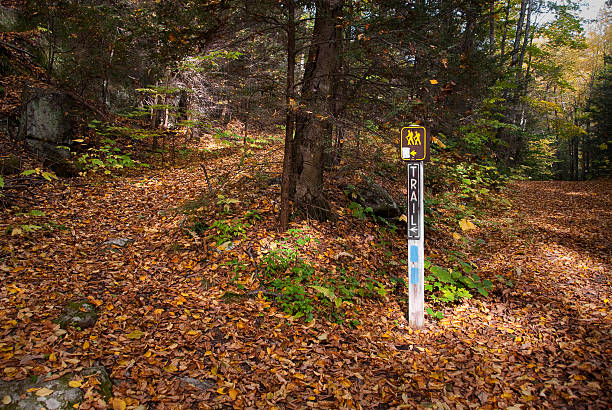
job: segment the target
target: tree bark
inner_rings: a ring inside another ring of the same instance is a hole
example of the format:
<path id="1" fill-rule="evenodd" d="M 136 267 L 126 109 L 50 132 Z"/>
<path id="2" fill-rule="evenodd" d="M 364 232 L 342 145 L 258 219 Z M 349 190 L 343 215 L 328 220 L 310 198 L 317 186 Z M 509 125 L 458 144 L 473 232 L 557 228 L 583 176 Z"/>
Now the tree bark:
<path id="1" fill-rule="evenodd" d="M 525 29 L 524 38 L 522 47 L 519 58 L 518 63 L 519 70 L 522 70 L 522 67 L 526 50 L 527 49 L 527 45 L 530 39 L 530 35 L 531 17 L 533 6 L 533 0 L 529 0 L 529 5 L 527 13 Z"/>
<path id="2" fill-rule="evenodd" d="M 288 12 L 287 35 L 287 69 L 286 92 L 286 127 L 283 166 L 281 186 L 281 195 L 280 220 L 281 230 L 284 231 L 288 228 L 290 202 L 291 170 L 293 143 L 294 122 L 295 122 L 292 103 L 294 95 L 295 71 L 295 39 L 296 35 L 295 18 L 295 5 L 294 0 L 285 0 Z"/>
<path id="3" fill-rule="evenodd" d="M 489 21 L 489 56 L 493 56 L 495 52 L 495 3 L 493 0 L 491 3 Z"/>
<path id="4" fill-rule="evenodd" d="M 325 220 L 332 217 L 331 207 L 323 192 L 323 151 L 325 137 L 330 134 L 335 103 L 332 97 L 334 76 L 337 72 L 338 32 L 335 27 L 342 12 L 343 0 L 318 0 L 316 4 L 316 11 L 314 29 L 299 102 L 304 106 L 296 115 L 296 125 L 294 143 L 293 170 L 296 176 L 294 198 L 296 206 L 306 213 L 306 217 L 312 217 L 319 220 Z"/>
<path id="5" fill-rule="evenodd" d="M 521 0 L 521 6 L 519 14 L 519 18 L 517 24 L 514 42 L 512 53 L 511 62 L 511 66 L 517 65 L 519 56 L 520 46 L 520 41 L 522 37 L 522 31 L 523 25 L 525 18 L 525 13 L 527 6 L 527 0 Z"/>
<path id="6" fill-rule="evenodd" d="M 508 0 L 507 2 L 504 22 L 504 26 L 502 36 L 500 47 L 500 61 L 503 61 L 505 54 L 505 45 L 507 37 L 508 28 L 508 24 L 509 14 L 511 6 L 511 0 Z"/>

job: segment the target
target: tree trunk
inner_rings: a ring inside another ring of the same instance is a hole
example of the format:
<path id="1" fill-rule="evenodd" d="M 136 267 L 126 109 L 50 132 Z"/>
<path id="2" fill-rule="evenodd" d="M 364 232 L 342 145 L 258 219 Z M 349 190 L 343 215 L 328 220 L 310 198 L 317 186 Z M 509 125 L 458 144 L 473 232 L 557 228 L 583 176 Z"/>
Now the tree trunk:
<path id="1" fill-rule="evenodd" d="M 522 31 L 523 25 L 525 18 L 525 13 L 527 6 L 527 0 L 521 0 L 521 6 L 518 20 L 516 30 L 511 60 L 511 66 L 517 65 L 519 56 L 520 46 L 520 41 L 522 37 Z"/>
<path id="2" fill-rule="evenodd" d="M 518 63 L 519 70 L 522 70 L 523 63 L 525 54 L 530 37 L 530 33 L 531 17 L 533 6 L 533 0 L 529 0 L 529 5 L 526 19 L 526 23 L 523 43 L 519 58 Z"/>
<path id="3" fill-rule="evenodd" d="M 343 0 L 318 0 L 316 4 L 316 11 L 314 29 L 304 76 L 300 99 L 303 108 L 297 113 L 294 143 L 293 169 L 296 176 L 294 198 L 296 206 L 305 212 L 307 216 L 320 220 L 332 218 L 331 206 L 323 194 L 323 152 L 325 136 L 330 135 L 335 102 L 331 98 L 334 75 L 337 71 L 338 39 L 338 31 L 335 27 L 342 10 Z"/>
<path id="4" fill-rule="evenodd" d="M 287 68 L 286 91 L 286 127 L 283 166 L 281 189 L 281 196 L 280 219 L 281 230 L 285 231 L 288 226 L 290 207 L 289 194 L 291 183 L 291 170 L 293 143 L 294 122 L 295 122 L 293 111 L 292 103 L 294 95 L 295 69 L 295 39 L 296 35 L 295 18 L 295 5 L 294 0 L 285 0 L 288 11 L 287 36 Z"/>
<path id="5" fill-rule="evenodd" d="M 507 2 L 504 22 L 504 26 L 502 36 L 500 47 L 500 61 L 503 61 L 505 54 L 505 45 L 507 37 L 508 28 L 508 24 L 509 14 L 511 6 L 511 0 L 508 0 Z"/>
<path id="6" fill-rule="evenodd" d="M 489 21 L 489 56 L 493 56 L 495 52 L 495 3 L 493 0 L 491 3 Z"/>

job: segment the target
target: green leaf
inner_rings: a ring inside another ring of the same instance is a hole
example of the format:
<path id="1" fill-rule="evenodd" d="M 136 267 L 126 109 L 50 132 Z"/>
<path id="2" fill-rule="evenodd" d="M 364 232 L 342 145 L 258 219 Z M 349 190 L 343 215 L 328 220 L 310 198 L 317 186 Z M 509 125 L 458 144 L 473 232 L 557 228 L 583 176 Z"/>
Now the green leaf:
<path id="1" fill-rule="evenodd" d="M 29 215 L 34 216 L 45 216 L 45 213 L 39 210 L 31 210 L 30 212 L 29 210 Z"/>
<path id="2" fill-rule="evenodd" d="M 4 188 L 5 185 L 4 182 L 3 178 L 0 176 L 0 188 Z"/>
<path id="3" fill-rule="evenodd" d="M 57 179 L 57 177 L 54 173 L 50 172 L 42 172 L 42 174 L 41 174 L 47 181 L 51 181 L 53 179 Z"/>
<path id="4" fill-rule="evenodd" d="M 309 287 L 317 291 L 322 294 L 326 297 L 331 301 L 335 301 L 336 297 L 334 292 L 331 289 L 321 286 L 312 285 Z"/>
<path id="5" fill-rule="evenodd" d="M 439 281 L 446 283 L 451 283 L 452 279 L 451 275 L 449 271 L 441 267 L 434 265 L 430 267 L 430 271 L 434 274 Z"/>
<path id="6" fill-rule="evenodd" d="M 42 227 L 37 225 L 25 224 L 26 225 L 21 225 L 21 230 L 26 233 L 32 232 L 42 228 Z"/>
<path id="7" fill-rule="evenodd" d="M 462 267 L 464 272 L 468 274 L 472 272 L 473 269 L 472 266 L 465 262 L 461 261 L 460 263 Z"/>
<path id="8" fill-rule="evenodd" d="M 482 295 L 486 297 L 488 297 L 488 295 L 489 295 L 487 290 L 482 287 L 479 287 L 478 290 L 478 292 Z"/>
<path id="9" fill-rule="evenodd" d="M 34 169 L 30 169 L 22 172 L 23 177 L 24 176 L 28 176 L 34 174 L 38 172 L 38 170 Z"/>

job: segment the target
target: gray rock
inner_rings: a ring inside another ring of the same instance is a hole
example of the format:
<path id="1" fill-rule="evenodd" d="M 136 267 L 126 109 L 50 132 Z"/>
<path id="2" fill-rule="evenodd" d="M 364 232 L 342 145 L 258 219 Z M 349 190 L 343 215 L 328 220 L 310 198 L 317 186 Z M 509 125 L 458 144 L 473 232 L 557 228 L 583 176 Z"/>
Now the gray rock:
<path id="1" fill-rule="evenodd" d="M 74 404 L 80 403 L 83 399 L 83 392 L 81 388 L 70 387 L 68 383 L 72 380 L 78 379 L 82 379 L 87 376 L 96 375 L 100 383 L 99 390 L 100 394 L 108 400 L 112 395 L 112 383 L 104 367 L 99 366 L 87 368 L 77 373 L 67 374 L 54 380 L 45 381 L 46 377 L 32 378 L 25 380 L 7 382 L 0 380 L 0 400 L 4 400 L 7 396 L 11 399 L 2 409 L 15 409 L 38 410 L 42 408 L 51 409 L 72 409 Z M 42 389 L 48 389 L 48 394 L 40 396 L 35 394 Z"/>
<path id="2" fill-rule="evenodd" d="M 65 328 L 69 326 L 78 327 L 82 329 L 93 327 L 97 320 L 97 312 L 95 306 L 86 300 L 70 301 L 63 309 L 61 314 L 57 320 L 61 327 Z"/>
<path id="3" fill-rule="evenodd" d="M 208 390 L 209 389 L 215 385 L 217 384 L 215 383 L 207 380 L 203 381 L 193 378 L 189 377 L 181 377 L 180 380 L 189 384 L 202 391 Z"/>
<path id="4" fill-rule="evenodd" d="M 24 139 L 33 151 L 44 156 L 49 156 L 55 158 L 68 158 L 69 152 L 64 149 L 58 149 L 57 146 L 70 146 L 78 131 L 79 125 L 78 121 L 82 114 L 81 106 L 70 96 L 57 90 L 29 87 L 24 90 L 22 100 L 23 108 L 19 136 Z"/>
<path id="5" fill-rule="evenodd" d="M 214 251 L 218 253 L 221 253 L 233 250 L 236 246 L 233 241 L 226 241 L 214 248 Z"/>
<path id="6" fill-rule="evenodd" d="M 120 248 L 124 248 L 134 241 L 133 239 L 123 238 L 112 238 L 99 244 L 101 251 L 109 251 L 117 253 L 121 252 Z"/>
<path id="7" fill-rule="evenodd" d="M 388 192 L 380 185 L 372 181 L 371 181 L 365 186 L 358 189 L 358 199 L 364 208 L 368 207 L 372 208 L 374 215 L 386 218 L 398 217 L 401 213 L 401 209 L 400 208 Z"/>
<path id="8" fill-rule="evenodd" d="M 342 251 L 334 255 L 334 259 L 337 261 L 343 259 L 350 260 L 355 259 L 355 256 L 347 252 Z"/>
<path id="9" fill-rule="evenodd" d="M 103 245 L 112 246 L 124 247 L 126 246 L 133 241 L 133 240 L 126 238 L 113 238 L 103 242 Z"/>

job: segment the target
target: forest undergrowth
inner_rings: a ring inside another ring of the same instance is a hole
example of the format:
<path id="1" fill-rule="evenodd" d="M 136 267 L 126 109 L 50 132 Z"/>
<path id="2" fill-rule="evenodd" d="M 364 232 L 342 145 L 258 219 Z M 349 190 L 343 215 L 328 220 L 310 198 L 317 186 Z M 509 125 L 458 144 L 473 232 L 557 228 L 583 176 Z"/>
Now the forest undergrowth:
<path id="1" fill-rule="evenodd" d="M 611 400 L 611 280 L 612 182 L 513 182 L 504 190 L 487 167 L 457 166 L 449 152 L 430 170 L 432 190 L 427 199 L 427 316 L 424 330 L 411 330 L 407 324 L 406 254 L 405 227 L 399 220 L 383 221 L 354 200 L 351 188 L 372 177 L 398 200 L 405 196 L 404 168 L 394 156 L 368 157 L 341 163 L 328 172 L 327 195 L 337 213 L 337 221 L 321 223 L 297 216 L 283 234 L 277 224 L 282 147 L 275 136 L 261 135 L 250 140 L 248 149 L 209 136 L 183 149 L 184 161 L 135 168 L 119 174 L 102 172 L 46 183 L 30 207 L 1 209 L 0 228 L 0 375 L 5 381 L 67 373 L 96 364 L 104 365 L 113 380 L 112 397 L 102 397 L 89 378 L 78 383 L 87 400 L 80 407 L 147 408 L 183 407 L 220 408 L 417 408 L 607 408 Z M 98 319 L 92 328 L 62 328 L 53 321 L 69 301 L 86 300 L 97 307 Z"/>

